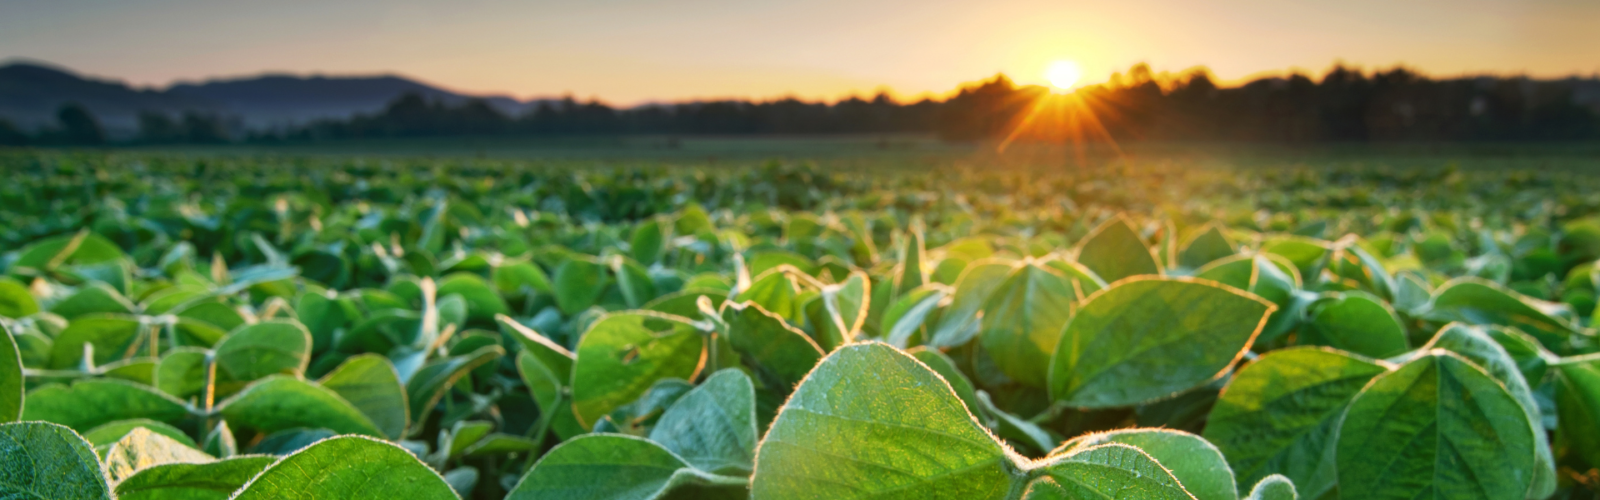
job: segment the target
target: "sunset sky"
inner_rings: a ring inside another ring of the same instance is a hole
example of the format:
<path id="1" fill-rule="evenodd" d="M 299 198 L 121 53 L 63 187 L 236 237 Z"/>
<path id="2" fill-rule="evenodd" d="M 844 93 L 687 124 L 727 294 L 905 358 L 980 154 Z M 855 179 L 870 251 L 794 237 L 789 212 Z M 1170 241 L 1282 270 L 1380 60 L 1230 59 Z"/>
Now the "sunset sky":
<path id="1" fill-rule="evenodd" d="M 338 74 L 398 73 L 462 92 L 506 94 L 523 98 L 571 93 L 621 104 L 701 98 L 795 96 L 830 99 L 888 88 L 903 96 L 946 92 L 961 83 L 1003 72 L 1025 83 L 1044 83 L 1044 70 L 1053 60 L 1076 60 L 1090 84 L 1140 61 L 1169 72 L 1204 64 L 1225 81 L 1295 67 L 1319 75 L 1337 59 L 1371 69 L 1402 63 L 1434 75 L 1529 73 L 1538 76 L 1600 74 L 1600 0 L 1156 0 L 1070 1 L 995 0 L 849 1 L 686 0 L 682 1 L 592 0 L 577 2 L 457 0 L 248 1 L 238 0 L 0 0 L 0 59 L 46 60 L 87 74 L 124 79 L 137 85 L 164 86 L 174 81 L 275 72 Z"/>

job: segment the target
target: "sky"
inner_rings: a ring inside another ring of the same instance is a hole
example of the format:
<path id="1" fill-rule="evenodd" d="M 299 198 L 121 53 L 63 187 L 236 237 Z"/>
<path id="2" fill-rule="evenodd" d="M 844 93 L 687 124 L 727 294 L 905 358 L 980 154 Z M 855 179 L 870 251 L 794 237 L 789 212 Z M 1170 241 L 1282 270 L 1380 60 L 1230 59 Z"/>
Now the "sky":
<path id="1" fill-rule="evenodd" d="M 620 104 L 730 97 L 831 99 L 888 90 L 900 98 L 945 94 L 961 84 L 1004 73 L 1023 83 L 1045 83 L 1044 69 L 1054 60 L 1072 60 L 1082 66 L 1085 83 L 1096 83 L 1141 61 L 1162 72 L 1204 65 L 1225 83 L 1293 69 L 1319 76 L 1338 60 L 1369 69 L 1404 65 L 1433 75 L 1526 74 L 1544 77 L 1600 74 L 1600 0 L 984 0 L 687 0 L 660 2 L 634 0 L 528 1 L 318 0 L 0 0 L 0 60 L 27 59 L 53 63 L 79 72 L 154 87 L 209 78 L 249 76 L 266 72 L 337 75 L 395 73 L 461 92 L 531 98 L 566 94 Z"/>

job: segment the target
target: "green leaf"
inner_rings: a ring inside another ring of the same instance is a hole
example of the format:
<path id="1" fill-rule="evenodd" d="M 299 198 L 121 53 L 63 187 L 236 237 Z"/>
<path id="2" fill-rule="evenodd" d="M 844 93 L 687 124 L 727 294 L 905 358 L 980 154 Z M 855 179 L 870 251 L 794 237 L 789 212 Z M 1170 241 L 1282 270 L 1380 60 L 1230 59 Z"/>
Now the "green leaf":
<path id="1" fill-rule="evenodd" d="M 730 297 L 729 301 L 758 303 L 764 309 L 780 316 L 793 323 L 799 324 L 803 314 L 802 305 L 798 298 L 801 292 L 797 276 L 803 274 L 798 269 L 788 265 L 781 265 L 756 277 L 747 288 Z M 838 326 L 828 326 L 837 330 Z"/>
<path id="2" fill-rule="evenodd" d="M 735 485 L 743 482 L 743 478 L 720 476 L 697 470 L 667 449 L 645 439 L 620 434 L 591 434 L 576 438 L 561 444 L 542 457 L 522 478 L 507 496 L 506 500 L 649 500 L 661 498 L 675 487 L 688 484 L 714 484 Z"/>
<path id="3" fill-rule="evenodd" d="M 905 352 L 938 374 L 951 386 L 955 393 L 963 402 L 969 412 L 979 416 L 982 406 L 972 382 L 956 368 L 954 361 L 939 351 L 920 346 Z"/>
<path id="4" fill-rule="evenodd" d="M 40 309 L 37 303 L 26 286 L 19 282 L 8 278 L 0 278 L 0 316 L 12 318 L 19 318 L 37 313 Z"/>
<path id="5" fill-rule="evenodd" d="M 658 296 L 657 292 L 647 270 L 636 262 L 632 261 L 621 255 L 615 255 L 610 261 L 610 267 L 616 279 L 616 283 L 627 305 L 631 308 L 640 308 Z"/>
<path id="6" fill-rule="evenodd" d="M 336 329 L 347 327 L 351 318 L 337 298 L 318 293 L 306 293 L 301 295 L 294 308 L 299 320 L 306 327 L 313 339 L 313 352 L 322 352 L 331 347 Z"/>
<path id="7" fill-rule="evenodd" d="M 790 326 L 776 315 L 766 311 L 753 302 L 736 303 L 728 302 L 722 309 L 722 319 L 727 325 L 727 339 L 731 347 L 762 373 L 776 381 L 781 389 L 791 388 L 800 381 L 826 353 L 805 333 Z"/>
<path id="8" fill-rule="evenodd" d="M 588 257 L 571 257 L 555 269 L 555 299 L 560 310 L 567 315 L 573 315 L 588 308 L 597 302 L 605 287 L 605 265 Z"/>
<path id="9" fill-rule="evenodd" d="M 140 418 L 145 418 L 168 423 L 176 422 L 189 414 L 187 407 L 181 402 L 146 386 L 116 380 L 92 379 L 76 381 L 70 387 L 56 384 L 39 387 L 28 394 L 21 421 L 41 420 L 64 425 L 77 429 L 87 430 L 112 421 Z"/>
<path id="10" fill-rule="evenodd" d="M 1006 375 L 1026 385 L 1041 387 L 1047 384 L 1051 355 L 1056 352 L 1057 343 L 1062 337 L 1062 329 L 1072 317 L 1076 295 L 1072 285 L 1066 278 L 1043 266 L 1030 262 L 1014 269 L 984 304 L 980 340 L 985 351 Z"/>
<path id="11" fill-rule="evenodd" d="M 518 355 L 516 362 L 520 375 L 539 408 L 542 418 L 556 409 L 563 396 L 562 390 L 565 384 L 564 380 L 552 370 L 531 354 L 525 351 Z"/>
<path id="12" fill-rule="evenodd" d="M 1078 248 L 1076 260 L 1108 283 L 1113 283 L 1124 278 L 1137 275 L 1161 275 L 1161 267 L 1147 245 L 1124 216 L 1118 215 L 1102 224 L 1091 232 Z"/>
<path id="13" fill-rule="evenodd" d="M 348 359 L 337 368 L 319 381 L 321 386 L 337 394 L 371 420 L 387 439 L 394 440 L 404 437 L 409 417 L 409 407 L 405 387 L 399 381 L 397 372 L 388 359 L 375 354 L 361 354 Z"/>
<path id="14" fill-rule="evenodd" d="M 1308 318 L 1301 331 L 1300 343 L 1310 345 L 1323 345 L 1374 358 L 1386 358 L 1401 354 L 1409 350 L 1406 330 L 1397 314 L 1382 300 L 1363 292 L 1327 293 L 1307 308 Z"/>
<path id="15" fill-rule="evenodd" d="M 453 385 L 472 370 L 504 356 L 505 352 L 504 348 L 498 345 L 486 345 L 469 353 L 435 360 L 423 366 L 406 384 L 406 393 L 409 398 L 410 417 L 418 428 Z"/>
<path id="16" fill-rule="evenodd" d="M 1249 495 L 1243 500 L 1298 500 L 1298 495 L 1295 485 L 1285 476 L 1275 474 L 1266 477 L 1256 484 Z"/>
<path id="17" fill-rule="evenodd" d="M 664 251 L 666 235 L 657 219 L 649 219 L 634 228 L 629 241 L 629 247 L 632 257 L 639 262 L 647 264 L 652 264 L 659 261 Z"/>
<path id="18" fill-rule="evenodd" d="M 1252 293 L 1273 303 L 1278 309 L 1272 313 L 1256 342 L 1268 342 L 1296 327 L 1302 315 L 1294 294 L 1300 285 L 1298 278 L 1293 274 L 1293 267 L 1286 263 L 1280 266 L 1276 263 L 1268 255 L 1251 256 L 1239 255 L 1213 262 L 1197 271 L 1196 278 L 1214 281 Z"/>
<path id="19" fill-rule="evenodd" d="M 913 335 L 922 329 L 927 317 L 936 310 L 939 304 L 953 292 L 951 288 L 937 284 L 928 284 L 921 287 L 904 292 L 884 313 L 882 324 L 879 330 L 880 334 L 885 341 L 898 348 L 905 348 Z"/>
<path id="20" fill-rule="evenodd" d="M 231 428 L 252 430 L 264 434 L 295 428 L 327 428 L 341 434 L 358 434 L 377 437 L 383 436 L 383 432 L 364 414 L 331 390 L 302 380 L 284 376 L 271 376 L 254 383 L 232 398 L 219 404 L 221 414 Z"/>
<path id="21" fill-rule="evenodd" d="M 580 423 L 586 428 L 592 428 L 599 418 L 624 405 L 636 400 L 658 381 L 669 378 L 692 380 L 702 366 L 704 342 L 700 333 L 687 319 L 663 314 L 637 311 L 607 315 L 595 322 L 581 338 L 573 370 L 572 389 L 574 407 Z"/>
<path id="22" fill-rule="evenodd" d="M 1001 409 L 994 405 L 987 392 L 979 391 L 975 395 L 978 411 L 971 411 L 976 415 L 981 415 L 987 426 L 1003 439 L 1015 446 L 1021 445 L 1042 454 L 1047 453 L 1054 449 L 1059 440 L 1038 425 Z M 948 382 L 952 378 L 941 373 Z M 957 395 L 962 393 L 957 389 Z M 969 406 L 969 412 L 974 408 Z M 953 389 L 956 383 L 952 383 Z"/>
<path id="23" fill-rule="evenodd" d="M 1110 443 L 1129 445 L 1142 451 L 1158 462 L 1176 478 L 1183 488 L 1199 500 L 1235 500 L 1237 496 L 1234 474 L 1220 451 L 1210 443 L 1198 436 L 1181 431 L 1164 429 L 1127 429 L 1086 435 L 1068 441 L 1050 455 L 1067 454 Z"/>
<path id="24" fill-rule="evenodd" d="M 1178 263 L 1182 268 L 1197 269 L 1209 263 L 1234 255 L 1237 250 L 1231 241 L 1222 233 L 1220 225 L 1213 224 L 1207 226 L 1188 241 L 1184 246 L 1178 257 Z"/>
<path id="25" fill-rule="evenodd" d="M 217 367 L 218 389 L 219 395 L 233 394 L 247 383 L 274 374 L 298 375 L 304 373 L 309 363 L 312 339 L 308 331 L 297 322 L 275 320 L 249 325 L 231 333 L 215 346 L 215 362 Z"/>
<path id="26" fill-rule="evenodd" d="M 1086 267 L 1075 261 L 1056 259 L 1051 259 L 1044 262 L 1047 267 L 1066 278 L 1073 286 L 1076 300 L 1082 300 L 1108 286 L 1105 282 Z"/>
<path id="27" fill-rule="evenodd" d="M 897 293 L 905 294 L 921 286 L 929 280 L 924 265 L 927 260 L 923 232 L 915 227 L 908 234 L 903 246 L 897 276 Z"/>
<path id="28" fill-rule="evenodd" d="M 140 346 L 147 339 L 143 334 L 146 330 L 137 317 L 118 315 L 95 315 L 75 319 L 57 335 L 53 344 L 50 367 L 54 369 L 75 369 L 83 359 L 85 344 L 93 345 L 93 364 L 99 365 L 122 359 Z"/>
<path id="29" fill-rule="evenodd" d="M 1377 362 L 1327 348 L 1301 347 L 1271 352 L 1246 365 L 1236 373 L 1212 408 L 1202 436 L 1218 447 L 1227 458 L 1240 484 L 1251 484 L 1274 474 L 1281 474 L 1293 480 L 1310 497 L 1316 497 L 1335 485 L 1334 439 L 1346 407 L 1370 380 L 1387 370 Z"/>
<path id="30" fill-rule="evenodd" d="M 324 440 L 291 455 L 268 467 L 233 496 L 232 500 L 303 500 L 347 498 L 433 500 L 458 498 L 443 478 L 404 449 L 378 440 L 356 436 L 341 436 Z"/>
<path id="31" fill-rule="evenodd" d="M 201 463 L 213 461 L 214 458 L 162 434 L 155 433 L 144 427 L 139 427 L 132 430 L 108 448 L 104 461 L 105 469 L 112 482 L 117 483 L 143 469 L 157 465 L 173 463 Z"/>
<path id="32" fill-rule="evenodd" d="M 1258 297 L 1229 287 L 1201 281 L 1150 278 L 1126 281 L 1103 291 L 1086 301 L 1068 324 L 1050 363 L 1049 386 L 1052 399 L 1073 407 L 1098 408 L 1129 406 L 1158 400 L 1201 385 L 1223 374 L 1251 345 L 1275 306 Z"/>
<path id="33" fill-rule="evenodd" d="M 0 425 L 0 473 L 0 498 L 33 498 L 53 500 L 110 500 L 110 489 L 97 457 L 87 442 L 69 428 L 45 422 L 20 422 Z"/>
<path id="34" fill-rule="evenodd" d="M 510 313 L 510 308 L 495 290 L 479 276 L 468 273 L 456 273 L 448 276 L 439 282 L 437 289 L 437 297 L 445 297 L 451 295 L 459 295 L 466 300 L 469 319 L 476 321 L 490 321 L 498 314 L 505 314 Z"/>
<path id="35" fill-rule="evenodd" d="M 1538 338 L 1547 346 L 1560 346 L 1566 338 L 1579 330 L 1563 314 L 1569 314 L 1564 305 L 1539 301 L 1506 289 L 1496 283 L 1474 278 L 1458 278 L 1440 286 L 1434 293 L 1430 309 L 1423 314 L 1426 319 L 1439 322 L 1457 321 L 1477 325 L 1499 325 L 1516 327 Z"/>
<path id="36" fill-rule="evenodd" d="M 209 351 L 201 348 L 189 347 L 180 347 L 167 352 L 157 364 L 154 383 L 155 387 L 165 393 L 177 398 L 184 399 L 200 394 L 206 388 L 207 366 Z"/>
<path id="37" fill-rule="evenodd" d="M 155 433 L 168 437 L 186 446 L 193 447 L 197 446 L 192 439 L 181 430 L 169 424 L 148 419 L 131 419 L 106 423 L 82 433 L 82 437 L 97 448 L 114 444 L 136 428 L 143 428 Z"/>
<path id="38" fill-rule="evenodd" d="M 497 315 L 496 319 L 505 330 L 509 330 L 508 334 L 522 346 L 523 350 L 536 358 L 554 373 L 560 375 L 563 380 L 570 375 L 573 362 L 575 356 L 571 351 L 538 332 L 505 315 Z"/>
<path id="39" fill-rule="evenodd" d="M 1261 249 L 1262 253 L 1270 253 L 1283 257 L 1293 263 L 1300 276 L 1304 277 L 1308 282 L 1320 274 L 1320 270 L 1325 264 L 1330 251 L 1328 246 L 1328 242 L 1311 238 L 1298 236 L 1287 236 L 1274 239 L 1263 244 Z"/>
<path id="40" fill-rule="evenodd" d="M 824 286 L 820 292 L 819 300 L 821 307 L 819 314 L 814 315 L 812 327 L 815 331 L 815 340 L 824 351 L 830 351 L 855 340 L 868 318 L 871 301 L 873 295 L 870 278 L 863 273 L 853 272 L 848 278 L 839 283 Z M 787 317 L 781 310 L 772 308 L 761 302 L 756 302 L 780 316 Z"/>
<path id="41" fill-rule="evenodd" d="M 1156 500 L 1189 500 L 1195 498 L 1185 491 L 1176 478 L 1159 463 L 1138 448 L 1118 443 L 1112 443 L 1084 449 L 1068 455 L 1048 458 L 1039 470 L 1044 477 L 1029 485 L 1025 498 L 1032 500 L 1068 499 L 1074 500 L 1125 499 Z"/>
<path id="42" fill-rule="evenodd" d="M 1565 359 L 1555 366 L 1556 400 L 1561 432 L 1575 454 L 1590 465 L 1600 464 L 1600 359 L 1592 355 Z"/>
<path id="43" fill-rule="evenodd" d="M 1340 427 L 1337 448 L 1337 472 L 1341 498 L 1414 498 L 1424 496 L 1518 500 L 1524 498 L 1535 475 L 1535 444 L 1532 427 L 1516 400 L 1502 386 L 1478 367 L 1447 351 L 1434 350 L 1376 379 L 1351 404 Z"/>
<path id="44" fill-rule="evenodd" d="M 225 303 L 213 301 L 201 301 L 183 307 L 174 313 L 179 317 L 192 319 L 203 322 L 221 329 L 230 331 L 247 324 L 246 320 L 236 309 Z"/>
<path id="45" fill-rule="evenodd" d="M 204 463 L 172 463 L 152 466 L 141 470 L 117 484 L 115 489 L 118 500 L 225 500 L 279 458 L 270 456 L 244 456 L 219 461 Z"/>
<path id="46" fill-rule="evenodd" d="M 1000 444 L 974 419 L 946 381 L 913 358 L 882 343 L 843 346 L 823 360 L 786 403 L 759 448 L 752 483 L 752 498 L 771 499 L 817 498 L 1002 498 L 1013 486 L 1015 466 Z"/>
<path id="47" fill-rule="evenodd" d="M 1553 494 L 1557 484 L 1555 460 L 1542 421 L 1541 409 L 1530 386 L 1513 357 L 1482 328 L 1458 324 L 1450 324 L 1441 329 L 1420 351 L 1425 352 L 1434 349 L 1443 349 L 1457 354 L 1480 367 L 1495 380 L 1500 382 L 1523 409 L 1528 421 L 1533 427 L 1537 465 L 1536 476 L 1527 498 L 1546 498 Z"/>
<path id="48" fill-rule="evenodd" d="M 952 347 L 964 344 L 979 333 L 980 313 L 988 299 L 1004 281 L 1014 266 L 1007 262 L 990 260 L 975 262 L 968 266 L 957 281 L 951 304 L 942 313 L 938 322 L 930 331 L 928 345 L 935 347 Z"/>
<path id="49" fill-rule="evenodd" d="M 92 314 L 130 314 L 138 311 L 138 307 L 110 286 L 103 283 L 94 282 L 81 287 L 78 291 L 50 306 L 50 311 L 67 319 L 74 320 L 80 317 Z"/>
<path id="50" fill-rule="evenodd" d="M 680 457 L 686 462 L 701 470 L 716 473 L 737 473 L 746 474 L 753 469 L 754 455 L 758 439 L 755 411 L 755 389 L 749 378 L 738 370 L 729 368 L 719 371 L 706 379 L 702 384 L 681 397 L 660 418 L 651 432 L 649 438 Z"/>
<path id="51" fill-rule="evenodd" d="M 7 325 L 0 324 L 0 336 L 5 337 L 0 343 L 0 423 L 15 422 L 23 412 L 25 400 L 24 396 L 26 388 L 23 371 L 24 367 L 20 350 Z"/>
<path id="52" fill-rule="evenodd" d="M 543 270 L 536 265 L 528 262 L 508 262 L 502 265 L 495 267 L 491 274 L 491 279 L 502 296 L 518 296 L 524 294 L 526 290 L 548 294 L 554 291 L 549 278 Z"/>

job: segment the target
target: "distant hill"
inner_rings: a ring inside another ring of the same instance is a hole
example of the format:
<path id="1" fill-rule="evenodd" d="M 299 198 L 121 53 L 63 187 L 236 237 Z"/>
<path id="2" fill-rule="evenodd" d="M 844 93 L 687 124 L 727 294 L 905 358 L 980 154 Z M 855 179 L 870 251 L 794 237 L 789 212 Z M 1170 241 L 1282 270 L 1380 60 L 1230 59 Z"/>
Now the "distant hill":
<path id="1" fill-rule="evenodd" d="M 237 125 L 252 129 L 292 126 L 319 119 L 340 118 L 379 111 L 392 100 L 410 91 L 434 100 L 458 102 L 476 97 L 486 99 L 496 108 L 512 116 L 520 115 L 533 105 L 502 96 L 474 96 L 456 93 L 403 77 L 390 75 L 350 77 L 300 76 L 278 74 L 179 83 L 166 89 L 137 89 L 121 81 L 92 79 L 63 68 L 35 62 L 16 62 L 0 67 L 0 117 L 29 130 L 54 124 L 56 110 L 64 103 L 81 102 L 113 132 L 131 134 L 136 128 L 138 112 L 155 111 L 176 115 L 188 110 L 221 115 Z"/>

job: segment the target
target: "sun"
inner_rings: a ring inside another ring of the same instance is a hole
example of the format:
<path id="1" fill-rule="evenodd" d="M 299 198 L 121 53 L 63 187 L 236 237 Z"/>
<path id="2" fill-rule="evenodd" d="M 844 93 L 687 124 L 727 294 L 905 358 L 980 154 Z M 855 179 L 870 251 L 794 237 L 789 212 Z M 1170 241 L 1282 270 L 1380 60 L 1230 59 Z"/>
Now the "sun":
<path id="1" fill-rule="evenodd" d="M 1082 75 L 1081 67 L 1075 62 L 1068 60 L 1058 60 L 1050 63 L 1045 72 L 1046 78 L 1052 86 L 1058 91 L 1067 91 L 1072 89 L 1078 82 Z"/>

